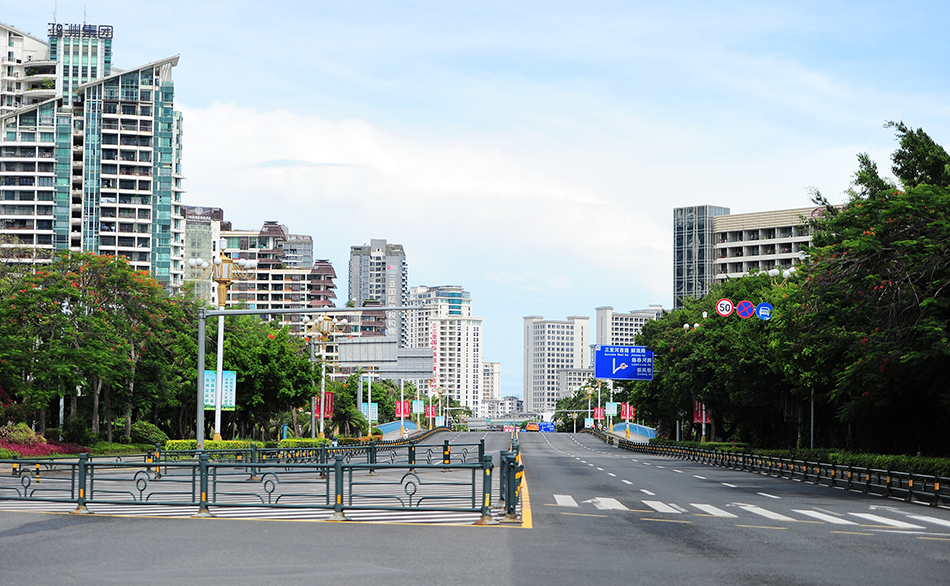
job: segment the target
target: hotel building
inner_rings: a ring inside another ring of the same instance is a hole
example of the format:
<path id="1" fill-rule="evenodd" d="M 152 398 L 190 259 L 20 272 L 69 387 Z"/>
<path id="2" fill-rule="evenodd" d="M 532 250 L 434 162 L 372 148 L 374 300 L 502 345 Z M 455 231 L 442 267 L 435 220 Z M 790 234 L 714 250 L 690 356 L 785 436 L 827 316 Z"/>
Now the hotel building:
<path id="1" fill-rule="evenodd" d="M 589 317 L 570 316 L 565 321 L 553 320 L 546 320 L 541 316 L 528 316 L 524 318 L 524 408 L 526 412 L 537 413 L 553 412 L 560 394 L 559 372 L 568 369 L 590 369 L 589 340 Z"/>

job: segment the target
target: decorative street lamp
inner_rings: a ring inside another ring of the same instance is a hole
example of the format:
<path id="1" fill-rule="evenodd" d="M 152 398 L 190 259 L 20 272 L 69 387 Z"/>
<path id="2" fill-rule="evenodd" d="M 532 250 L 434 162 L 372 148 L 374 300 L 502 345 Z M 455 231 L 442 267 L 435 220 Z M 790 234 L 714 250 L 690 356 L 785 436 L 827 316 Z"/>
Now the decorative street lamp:
<path id="1" fill-rule="evenodd" d="M 187 263 L 191 276 L 196 279 L 213 279 L 217 284 L 218 305 L 220 309 L 224 309 L 226 305 L 228 287 L 236 280 L 246 280 L 257 267 L 257 261 L 241 258 L 234 260 L 223 252 L 227 243 L 226 239 L 222 238 L 218 242 L 218 255 L 214 257 L 212 263 L 200 258 L 188 258 Z M 215 399 L 214 441 L 220 441 L 221 415 L 223 396 L 223 359 L 224 315 L 218 315 L 218 342 Z"/>
<path id="2" fill-rule="evenodd" d="M 321 345 L 321 376 L 319 410 L 319 438 L 325 438 L 325 419 L 324 415 L 326 394 L 325 386 L 326 376 L 326 351 L 328 344 L 332 343 L 332 336 L 344 332 L 347 325 L 347 319 L 330 318 L 328 315 L 324 314 L 319 316 L 314 320 L 306 324 L 307 332 L 312 333 L 315 329 Z M 311 437 L 313 438 L 316 427 L 315 423 L 316 399 L 313 397 L 311 405 Z M 313 348 L 313 338 L 311 338 L 311 360 L 313 360 L 312 352 Z"/>

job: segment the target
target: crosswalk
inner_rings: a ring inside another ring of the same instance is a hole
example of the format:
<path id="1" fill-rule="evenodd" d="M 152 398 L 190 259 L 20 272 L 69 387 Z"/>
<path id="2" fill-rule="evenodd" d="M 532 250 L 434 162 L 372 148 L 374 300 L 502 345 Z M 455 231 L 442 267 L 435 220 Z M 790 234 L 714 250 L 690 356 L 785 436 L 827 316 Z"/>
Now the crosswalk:
<path id="1" fill-rule="evenodd" d="M 868 528 L 925 531 L 945 530 L 950 527 L 950 520 L 930 515 L 903 515 L 904 519 L 895 518 L 902 514 L 887 510 L 892 516 L 881 514 L 858 512 L 837 513 L 832 511 L 805 509 L 791 509 L 787 511 L 779 511 L 757 505 L 745 503 L 731 503 L 718 506 L 706 503 L 689 503 L 687 507 L 654 499 L 646 499 L 624 503 L 613 497 L 595 497 L 578 501 L 573 495 L 553 494 L 554 502 L 552 506 L 578 508 L 588 505 L 600 510 L 647 512 L 668 515 L 691 515 L 728 519 L 738 519 L 742 518 L 763 519 L 784 523 L 807 522 Z"/>
<path id="2" fill-rule="evenodd" d="M 481 518 L 479 513 L 400 510 L 362 510 L 345 510 L 346 519 L 357 522 L 430 524 L 443 525 L 470 525 Z M 214 517 L 226 519 L 320 521 L 329 521 L 334 511 L 326 509 L 298 508 L 279 508 L 259 506 L 217 506 L 211 505 L 210 509 Z M 199 508 L 195 506 L 89 503 L 87 507 L 90 513 L 98 515 L 175 518 L 188 518 L 196 516 Z M 0 511 L 10 511 L 44 513 L 69 513 L 76 509 L 75 503 L 35 501 L 0 501 Z M 492 517 L 497 521 L 504 519 L 504 511 L 497 507 L 492 509 Z"/>

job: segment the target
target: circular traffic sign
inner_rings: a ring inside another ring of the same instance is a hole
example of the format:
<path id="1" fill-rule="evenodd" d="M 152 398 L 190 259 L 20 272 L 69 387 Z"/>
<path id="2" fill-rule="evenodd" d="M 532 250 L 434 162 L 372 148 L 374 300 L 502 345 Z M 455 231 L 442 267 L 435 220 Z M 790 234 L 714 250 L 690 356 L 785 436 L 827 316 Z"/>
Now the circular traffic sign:
<path id="1" fill-rule="evenodd" d="M 732 313 L 734 308 L 733 304 L 731 300 L 727 298 L 723 298 L 718 301 L 716 306 L 716 310 L 719 315 L 723 317 L 728 317 Z"/>
<path id="2" fill-rule="evenodd" d="M 744 300 L 739 302 L 736 306 L 735 310 L 739 317 L 745 319 L 752 317 L 755 312 L 755 307 L 749 300 Z"/>
<path id="3" fill-rule="evenodd" d="M 771 319 L 773 310 L 774 309 L 772 305 L 766 302 L 763 302 L 756 306 L 755 312 L 756 316 L 763 320 L 767 321 Z"/>

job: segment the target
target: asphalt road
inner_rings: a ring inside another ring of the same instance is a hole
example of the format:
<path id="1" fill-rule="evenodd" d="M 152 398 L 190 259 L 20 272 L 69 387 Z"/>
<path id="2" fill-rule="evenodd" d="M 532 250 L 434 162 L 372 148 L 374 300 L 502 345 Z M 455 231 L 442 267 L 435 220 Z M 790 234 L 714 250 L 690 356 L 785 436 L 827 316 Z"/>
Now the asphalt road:
<path id="1" fill-rule="evenodd" d="M 529 527 L 442 526 L 214 519 L 155 519 L 0 512 L 0 584 L 269 584 L 566 584 L 575 583 L 780 585 L 831 584 L 950 584 L 950 511 L 671 459 L 629 454 L 586 435 L 533 433 L 520 436 L 530 505 L 525 507 Z M 506 434 L 495 433 L 485 436 L 489 454 L 507 447 Z M 458 441 L 474 442 L 485 434 L 467 434 Z"/>

